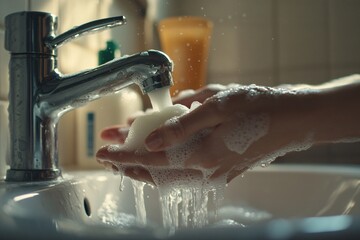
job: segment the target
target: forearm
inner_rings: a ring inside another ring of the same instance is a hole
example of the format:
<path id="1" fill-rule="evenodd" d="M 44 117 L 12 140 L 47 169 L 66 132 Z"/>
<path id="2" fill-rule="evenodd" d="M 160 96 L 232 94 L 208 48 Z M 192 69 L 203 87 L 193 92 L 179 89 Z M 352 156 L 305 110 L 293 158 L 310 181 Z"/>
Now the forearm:
<path id="1" fill-rule="evenodd" d="M 317 134 L 318 142 L 332 142 L 351 141 L 360 140 L 360 75 L 354 75 L 354 76 L 341 79 L 322 85 L 319 91 L 318 97 L 318 104 L 317 106 L 318 110 L 316 114 L 318 129 L 316 130 Z"/>

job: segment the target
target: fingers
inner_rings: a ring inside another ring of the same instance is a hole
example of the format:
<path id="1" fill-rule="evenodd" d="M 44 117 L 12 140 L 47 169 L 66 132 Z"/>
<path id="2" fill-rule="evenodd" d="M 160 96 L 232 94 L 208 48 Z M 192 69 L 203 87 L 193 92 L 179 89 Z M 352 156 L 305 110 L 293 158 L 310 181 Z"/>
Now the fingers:
<path id="1" fill-rule="evenodd" d="M 181 184 L 185 183 L 190 184 L 194 181 L 198 181 L 203 179 L 203 174 L 201 171 L 194 169 L 166 169 L 158 168 L 160 169 L 153 168 L 150 170 L 140 166 L 128 167 L 127 166 L 122 168 L 124 175 L 138 181 L 141 181 L 150 184 L 155 185 L 159 184 L 160 185 L 168 184 L 171 182 L 176 182 L 177 184 Z M 154 179 L 153 177 L 154 174 Z"/>
<path id="2" fill-rule="evenodd" d="M 108 145 L 110 146 L 105 146 L 99 149 L 96 155 L 98 162 L 104 164 L 102 162 L 111 161 L 117 164 L 125 164 L 128 166 L 168 166 L 168 161 L 164 152 L 143 153 L 143 154 L 136 152 L 131 152 L 125 151 L 120 147 L 116 145 Z"/>
<path id="3" fill-rule="evenodd" d="M 145 143 L 147 150 L 152 152 L 164 150 L 169 147 L 182 142 L 197 133 L 201 130 L 214 127 L 223 121 L 224 116 L 219 111 L 212 101 L 197 108 L 191 112 L 182 116 L 178 118 L 174 121 L 169 121 L 164 124 L 159 128 L 155 130 L 145 139 Z"/>
<path id="4" fill-rule="evenodd" d="M 116 126 L 112 126 L 105 129 L 101 131 L 100 137 L 104 140 L 108 141 L 112 141 L 120 143 L 124 143 L 126 138 L 127 138 L 129 130 L 129 126 L 117 125 Z"/>

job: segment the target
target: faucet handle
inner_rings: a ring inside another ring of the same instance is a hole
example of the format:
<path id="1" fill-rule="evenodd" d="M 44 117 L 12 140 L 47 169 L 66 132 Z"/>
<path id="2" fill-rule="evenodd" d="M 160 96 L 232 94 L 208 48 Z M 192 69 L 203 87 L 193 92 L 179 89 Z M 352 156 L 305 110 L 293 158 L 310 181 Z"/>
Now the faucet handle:
<path id="1" fill-rule="evenodd" d="M 89 22 L 73 28 L 55 37 L 51 36 L 47 39 L 45 40 L 45 44 L 50 48 L 54 49 L 59 47 L 65 43 L 81 36 L 97 31 L 101 31 L 106 29 L 111 28 L 125 24 L 126 24 L 126 18 L 123 16 L 116 16 L 118 17 L 113 17 L 101 19 Z"/>
<path id="2" fill-rule="evenodd" d="M 28 54 L 29 53 L 52 55 L 56 55 L 55 49 L 68 41 L 91 32 L 103 30 L 122 25 L 126 23 L 126 18 L 122 16 L 113 17 L 92 21 L 71 29 L 57 36 L 55 34 L 57 27 L 57 16 L 44 12 L 24 11 L 22 12 L 16 12 L 6 16 L 5 19 L 5 48 L 12 53 Z"/>

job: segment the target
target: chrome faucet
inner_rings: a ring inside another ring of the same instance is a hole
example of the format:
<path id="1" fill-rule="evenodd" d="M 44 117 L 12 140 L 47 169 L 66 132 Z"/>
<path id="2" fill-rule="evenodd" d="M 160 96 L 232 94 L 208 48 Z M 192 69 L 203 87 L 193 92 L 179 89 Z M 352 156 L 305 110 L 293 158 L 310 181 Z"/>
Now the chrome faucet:
<path id="1" fill-rule="evenodd" d="M 122 25 L 126 23 L 125 17 L 114 17 L 93 21 L 74 28 L 55 37 L 57 26 L 57 17 L 49 13 L 41 12 L 16 12 L 5 17 L 5 47 L 11 54 L 9 66 L 10 83 L 9 102 L 10 142 L 10 168 L 7 172 L 6 181 L 27 181 L 50 180 L 58 178 L 61 174 L 58 163 L 57 136 L 57 128 L 58 120 L 64 113 L 102 96 L 112 94 L 134 83 L 138 85 L 143 93 L 147 93 L 156 89 L 172 85 L 172 63 L 166 54 L 155 50 L 151 50 L 117 59 L 92 69 L 69 75 L 62 75 L 57 68 L 57 48 L 66 42 L 87 33 Z"/>

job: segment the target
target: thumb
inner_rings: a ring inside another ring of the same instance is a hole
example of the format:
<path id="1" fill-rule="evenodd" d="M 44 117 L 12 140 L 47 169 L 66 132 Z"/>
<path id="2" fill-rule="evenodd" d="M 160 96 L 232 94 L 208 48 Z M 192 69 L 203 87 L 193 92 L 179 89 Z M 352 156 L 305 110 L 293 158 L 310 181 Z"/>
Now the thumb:
<path id="1" fill-rule="evenodd" d="M 176 119 L 176 121 L 168 121 L 171 123 L 166 123 L 152 132 L 145 140 L 145 145 L 148 151 L 160 151 L 184 141 L 200 130 L 213 127 L 221 123 L 223 119 L 222 115 L 216 106 L 210 102 L 207 102 L 194 110 Z"/>

